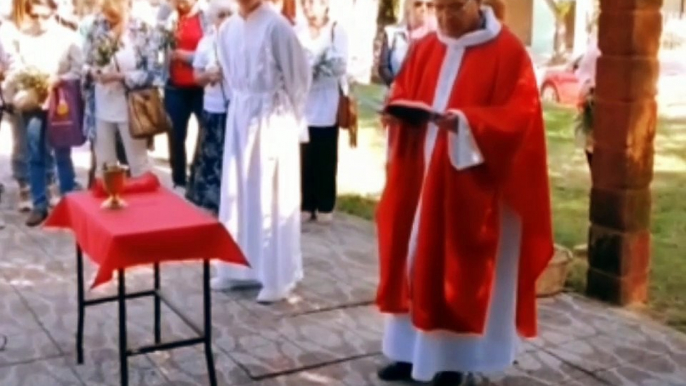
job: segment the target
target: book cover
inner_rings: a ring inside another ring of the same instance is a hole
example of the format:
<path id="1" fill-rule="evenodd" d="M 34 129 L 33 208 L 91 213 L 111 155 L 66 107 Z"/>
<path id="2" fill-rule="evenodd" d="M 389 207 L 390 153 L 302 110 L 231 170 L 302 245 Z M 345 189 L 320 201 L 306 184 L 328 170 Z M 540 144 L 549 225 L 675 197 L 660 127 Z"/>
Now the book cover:
<path id="1" fill-rule="evenodd" d="M 421 126 L 431 121 L 439 119 L 443 114 L 434 110 L 431 106 L 423 102 L 418 101 L 398 100 L 390 103 L 384 108 L 383 113 L 387 114 L 412 126 Z"/>

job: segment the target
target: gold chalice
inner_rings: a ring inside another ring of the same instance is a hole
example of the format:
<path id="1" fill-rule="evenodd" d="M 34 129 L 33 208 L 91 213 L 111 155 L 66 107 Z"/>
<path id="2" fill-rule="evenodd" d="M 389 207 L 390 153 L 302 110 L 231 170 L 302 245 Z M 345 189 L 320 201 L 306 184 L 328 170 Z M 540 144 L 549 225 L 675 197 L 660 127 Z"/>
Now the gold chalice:
<path id="1" fill-rule="evenodd" d="M 109 195 L 107 199 L 102 204 L 100 208 L 114 210 L 121 209 L 126 207 L 125 201 L 120 197 L 124 189 L 128 170 L 128 166 L 117 163 L 115 164 L 103 164 L 103 181 L 105 189 Z"/>

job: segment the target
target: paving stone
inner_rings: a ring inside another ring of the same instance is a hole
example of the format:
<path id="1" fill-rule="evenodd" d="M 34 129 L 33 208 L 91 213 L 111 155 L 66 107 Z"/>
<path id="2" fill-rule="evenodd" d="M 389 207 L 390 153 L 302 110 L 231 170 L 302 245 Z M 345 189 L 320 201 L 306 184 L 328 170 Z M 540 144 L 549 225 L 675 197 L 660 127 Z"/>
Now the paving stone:
<path id="1" fill-rule="evenodd" d="M 686 386 L 686 362 L 678 362 L 668 356 L 659 356 L 648 359 L 600 371 L 595 374 L 600 378 L 615 386 Z"/>
<path id="2" fill-rule="evenodd" d="M 6 341 L 5 347 L 0 353 L 0 367 L 34 361 L 42 359 L 58 357 L 62 355 L 58 348 L 44 331 L 38 330 L 32 330 L 21 334 L 9 335 L 5 335 Z"/>
<path id="3" fill-rule="evenodd" d="M 176 350 L 150 354 L 149 356 L 170 385 L 209 385 L 209 379 L 204 351 L 198 348 L 184 348 Z M 227 355 L 215 350 L 214 355 L 215 369 L 219 385 L 232 386 L 236 386 L 243 385 L 252 381 L 248 374 L 243 370 Z"/>
<path id="4" fill-rule="evenodd" d="M 51 359 L 49 360 L 37 361 L 10 366 L 0 367 L 0 385 L 5 386 L 84 386 L 70 366 L 65 366 L 62 360 L 58 359 Z"/>

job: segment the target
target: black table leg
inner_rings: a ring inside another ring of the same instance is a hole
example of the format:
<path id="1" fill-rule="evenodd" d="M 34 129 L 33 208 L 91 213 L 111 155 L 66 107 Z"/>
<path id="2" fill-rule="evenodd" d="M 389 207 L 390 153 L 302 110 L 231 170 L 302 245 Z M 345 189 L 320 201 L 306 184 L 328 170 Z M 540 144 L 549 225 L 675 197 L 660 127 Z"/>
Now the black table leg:
<path id="1" fill-rule="evenodd" d="M 210 385 L 213 386 L 217 386 L 217 381 L 213 356 L 212 349 L 212 317 L 211 310 L 212 306 L 211 301 L 210 278 L 210 261 L 206 259 L 203 262 L 203 285 L 204 329 L 205 349 L 205 353 L 208 370 Z"/>
<path id="2" fill-rule="evenodd" d="M 154 289 L 155 293 L 154 298 L 154 336 L 156 345 L 161 343 L 161 314 L 160 279 L 160 263 L 154 263 Z"/>
<path id="3" fill-rule="evenodd" d="M 126 312 L 126 294 L 125 273 L 125 269 L 118 269 L 118 292 L 119 324 L 119 345 L 120 367 L 121 386 L 128 386 L 128 377 L 127 332 L 127 328 L 126 323 L 127 319 Z"/>
<path id="4" fill-rule="evenodd" d="M 76 344 L 77 364 L 84 364 L 83 343 L 83 336 L 85 312 L 85 303 L 83 263 L 83 253 L 78 243 L 76 246 L 77 270 L 77 300 L 78 310 L 77 329 Z"/>

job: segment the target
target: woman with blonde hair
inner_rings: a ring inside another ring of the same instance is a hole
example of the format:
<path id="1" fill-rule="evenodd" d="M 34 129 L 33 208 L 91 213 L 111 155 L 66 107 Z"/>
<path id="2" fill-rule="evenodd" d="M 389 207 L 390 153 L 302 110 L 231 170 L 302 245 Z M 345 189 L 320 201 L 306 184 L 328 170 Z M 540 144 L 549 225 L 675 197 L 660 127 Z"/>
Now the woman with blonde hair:
<path id="1" fill-rule="evenodd" d="M 29 161 L 27 137 L 19 114 L 6 112 L 6 117 L 12 132 L 13 143 L 11 155 L 11 167 L 12 175 L 19 187 L 19 198 L 17 207 L 20 212 L 29 212 L 32 208 L 32 203 L 29 182 Z M 0 40 L 4 47 L 7 57 L 5 65 L 5 72 L 9 71 L 9 58 L 16 47 L 18 32 L 31 21 L 26 10 L 27 0 L 11 0 L 11 6 L 7 19 L 0 22 Z M 48 191 L 50 204 L 54 205 L 59 197 L 58 188 L 54 185 L 55 177 L 55 164 L 51 153 L 45 159 L 47 177 L 50 184 Z M 8 110 L 12 109 L 8 106 Z"/>
<path id="2" fill-rule="evenodd" d="M 56 162 L 60 193 L 64 194 L 73 190 L 75 186 L 75 174 L 70 147 L 54 148 L 48 143 L 46 134 L 48 119 L 47 107 L 40 98 L 22 98 L 31 94 L 19 89 L 18 84 L 12 81 L 28 71 L 40 74 L 48 79 L 46 84 L 48 93 L 65 81 L 78 80 L 80 76 L 83 62 L 77 34 L 60 23 L 57 17 L 57 4 L 52 0 L 27 0 L 13 12 L 17 32 L 11 39 L 10 66 L 5 83 L 5 99 L 13 104 L 18 113 L 28 152 L 28 176 L 33 209 L 26 222 L 26 226 L 37 226 L 47 217 L 50 204 L 48 185 L 48 177 L 53 168 L 52 156 Z"/>
<path id="3" fill-rule="evenodd" d="M 94 147 L 96 174 L 101 175 L 103 165 L 117 162 L 116 135 L 120 135 L 129 165 L 132 176 L 138 176 L 150 170 L 150 164 L 147 153 L 147 141 L 143 139 L 135 139 L 130 135 L 126 90 L 152 86 L 156 72 L 158 42 L 152 29 L 140 19 L 130 13 L 130 0 L 103 0 L 100 9 L 87 32 L 83 48 L 85 56 L 84 98 L 86 103 L 85 122 L 85 130 Z"/>
<path id="4" fill-rule="evenodd" d="M 217 32 L 222 23 L 235 12 L 235 3 L 231 0 L 212 0 L 206 10 L 206 14 L 212 26 L 209 32 L 199 42 L 193 62 L 195 79 L 198 85 L 204 86 L 203 107 L 204 111 L 200 124 L 200 130 L 186 194 L 187 199 L 202 208 L 206 209 L 215 215 L 218 213 L 221 182 L 226 116 L 230 94 L 229 85 L 222 74 L 218 59 Z"/>

